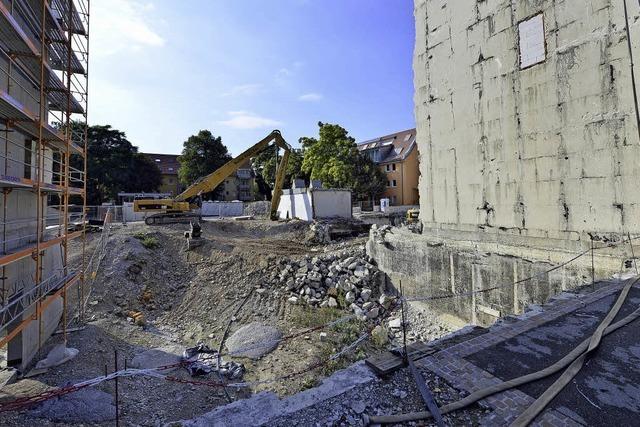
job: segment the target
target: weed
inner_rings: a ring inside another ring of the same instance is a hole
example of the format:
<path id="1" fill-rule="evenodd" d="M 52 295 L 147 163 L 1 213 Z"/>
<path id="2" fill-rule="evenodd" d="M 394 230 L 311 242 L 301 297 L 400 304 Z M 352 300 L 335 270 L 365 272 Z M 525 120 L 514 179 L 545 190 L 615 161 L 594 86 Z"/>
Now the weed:
<path id="1" fill-rule="evenodd" d="M 325 307 L 319 308 L 315 308 L 307 306 L 299 306 L 298 309 L 294 310 L 291 315 L 291 321 L 296 325 L 306 328 L 314 328 L 325 324 L 344 316 L 344 314 L 340 309 Z"/>
<path id="2" fill-rule="evenodd" d="M 133 237 L 139 240 L 143 240 L 147 237 L 147 233 L 146 233 L 142 231 L 138 231 L 133 234 Z"/>
<path id="3" fill-rule="evenodd" d="M 139 231 L 135 233 L 134 232 L 133 237 L 141 241 L 141 243 L 145 248 L 149 249 L 153 249 L 159 246 L 159 242 L 158 238 L 155 237 L 141 231 Z"/>

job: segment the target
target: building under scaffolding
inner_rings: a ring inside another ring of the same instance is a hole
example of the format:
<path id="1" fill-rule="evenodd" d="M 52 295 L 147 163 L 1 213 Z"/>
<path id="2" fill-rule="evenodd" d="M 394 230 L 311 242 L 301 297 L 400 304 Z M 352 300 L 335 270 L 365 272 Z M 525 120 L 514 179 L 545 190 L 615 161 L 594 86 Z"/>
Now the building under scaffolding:
<path id="1" fill-rule="evenodd" d="M 64 331 L 71 315 L 81 315 L 84 278 L 84 223 L 88 88 L 89 0 L 0 0 L 0 189 L 0 270 L 0 323 L 1 363 L 21 368 L 28 364 L 45 340 L 57 328 L 61 319 Z"/>

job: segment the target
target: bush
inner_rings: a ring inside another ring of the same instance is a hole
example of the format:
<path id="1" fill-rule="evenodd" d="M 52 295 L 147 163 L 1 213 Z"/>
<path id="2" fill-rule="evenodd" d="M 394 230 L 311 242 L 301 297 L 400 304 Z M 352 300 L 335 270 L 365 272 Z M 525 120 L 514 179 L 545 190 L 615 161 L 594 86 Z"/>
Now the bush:
<path id="1" fill-rule="evenodd" d="M 141 243 L 145 248 L 149 249 L 153 249 L 159 246 L 159 239 L 146 233 L 140 231 L 133 234 L 133 237 L 141 241 Z"/>

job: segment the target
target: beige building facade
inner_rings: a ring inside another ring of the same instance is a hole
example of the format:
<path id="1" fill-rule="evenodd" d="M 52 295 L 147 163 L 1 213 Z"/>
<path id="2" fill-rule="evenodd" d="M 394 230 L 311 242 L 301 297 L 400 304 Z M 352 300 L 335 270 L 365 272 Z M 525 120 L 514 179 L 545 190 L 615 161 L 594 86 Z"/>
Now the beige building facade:
<path id="1" fill-rule="evenodd" d="M 370 157 L 380 168 L 385 174 L 387 178 L 387 186 L 380 198 L 388 198 L 391 205 L 419 205 L 418 183 L 419 177 L 418 151 L 416 145 L 416 129 L 410 129 L 404 131 L 361 142 L 357 145 L 359 150 Z"/>

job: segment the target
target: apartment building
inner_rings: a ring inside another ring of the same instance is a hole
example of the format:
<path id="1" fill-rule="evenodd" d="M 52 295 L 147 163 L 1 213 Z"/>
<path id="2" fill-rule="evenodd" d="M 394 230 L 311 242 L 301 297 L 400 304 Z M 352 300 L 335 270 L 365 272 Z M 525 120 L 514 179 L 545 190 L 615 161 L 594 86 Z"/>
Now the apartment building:
<path id="1" fill-rule="evenodd" d="M 222 189 L 219 195 L 219 199 L 225 201 L 233 201 L 237 200 L 246 202 L 254 200 L 255 194 L 255 175 L 251 167 L 250 159 L 248 160 L 233 174 L 226 179 L 222 185 Z"/>
<path id="2" fill-rule="evenodd" d="M 178 176 L 178 171 L 180 164 L 178 159 L 179 155 L 167 154 L 142 153 L 148 158 L 160 169 L 162 180 L 161 186 L 159 187 L 158 192 L 163 193 L 168 193 L 174 196 L 178 195 L 186 188 L 184 184 L 180 183 Z"/>
<path id="3" fill-rule="evenodd" d="M 84 238 L 84 231 L 76 229 L 84 223 L 85 171 L 86 159 L 88 40 L 89 0 L 0 0 L 0 186 L 2 190 L 0 203 L 0 364 L 22 368 L 27 365 L 50 334 L 59 326 L 66 332 L 66 319 L 74 313 L 82 314 L 82 304 L 70 308 L 67 296 L 71 290 L 79 295 L 78 302 L 83 301 L 83 264 L 70 262 L 69 245 L 72 239 Z M 71 198 L 80 206 L 76 211 L 69 206 Z"/>
<path id="4" fill-rule="evenodd" d="M 419 158 L 416 143 L 416 129 L 411 129 L 361 142 L 357 146 L 360 151 L 370 157 L 381 169 L 387 176 L 387 186 L 384 192 L 380 197 L 389 199 L 391 205 L 419 205 L 418 183 L 419 179 Z"/>

